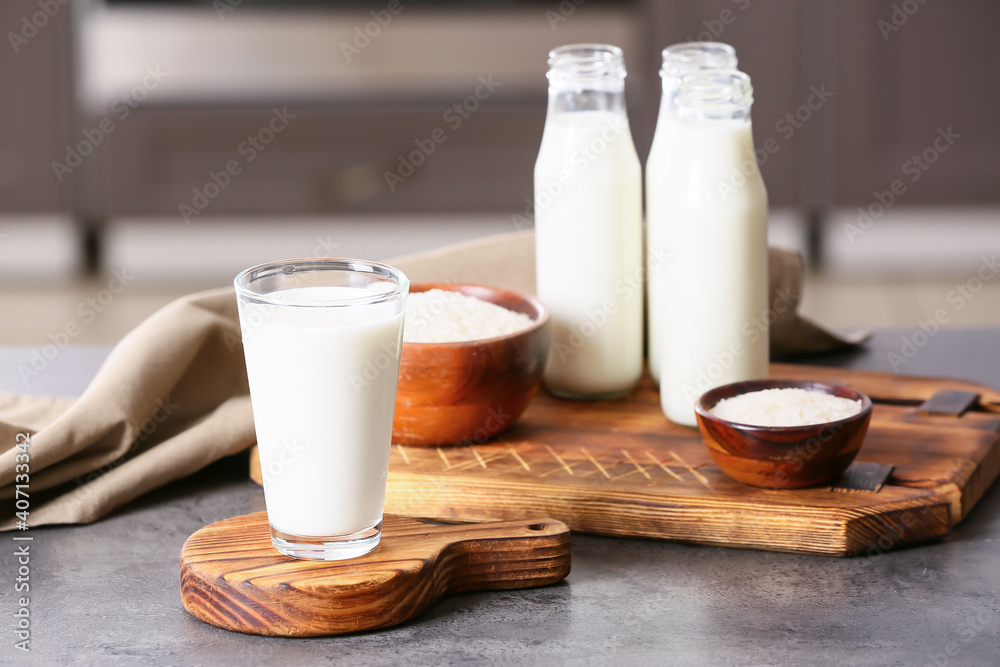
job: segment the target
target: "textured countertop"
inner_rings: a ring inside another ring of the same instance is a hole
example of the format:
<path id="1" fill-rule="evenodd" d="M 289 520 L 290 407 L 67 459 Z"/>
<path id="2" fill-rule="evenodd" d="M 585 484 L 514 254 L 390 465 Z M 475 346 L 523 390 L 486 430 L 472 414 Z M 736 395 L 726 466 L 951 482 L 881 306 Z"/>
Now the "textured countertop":
<path id="1" fill-rule="evenodd" d="M 125 510 L 93 525 L 31 529 L 31 653 L 17 651 L 11 621 L 0 654 L 0 661 L 33 664 L 184 664 L 189 665 L 318 664 L 707 664 L 1000 665 L 1000 485 L 995 485 L 961 525 L 940 542 L 875 556 L 840 559 L 638 540 L 573 535 L 573 571 L 563 583 L 543 589 L 466 594 L 446 599 L 428 613 L 403 626 L 359 635 L 300 640 L 246 636 L 208 626 L 185 613 L 179 598 L 179 551 L 186 537 L 204 525 L 226 517 L 264 509 L 262 490 L 248 481 L 245 455 L 222 460 L 200 473 L 145 496 Z M 901 373 L 961 377 L 1000 388 L 1000 329 L 941 330 L 896 370 Z M 109 348 L 82 347 L 63 350 L 44 372 L 25 387 L 15 368 L 31 357 L 29 348 L 0 348 L 0 391 L 73 395 L 83 390 Z M 879 331 L 865 350 L 795 361 L 890 371 L 909 331 Z M 8 532 L 0 561 L 0 610 L 9 615 L 16 607 L 14 541 Z"/>

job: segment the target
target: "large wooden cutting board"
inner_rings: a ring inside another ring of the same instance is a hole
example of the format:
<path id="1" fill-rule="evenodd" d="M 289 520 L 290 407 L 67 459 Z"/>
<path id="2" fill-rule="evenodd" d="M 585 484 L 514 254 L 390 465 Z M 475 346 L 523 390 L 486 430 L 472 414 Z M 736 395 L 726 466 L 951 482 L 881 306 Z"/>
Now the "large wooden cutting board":
<path id="1" fill-rule="evenodd" d="M 871 427 L 856 461 L 895 465 L 891 478 L 880 491 L 839 491 L 826 487 L 797 490 L 758 489 L 733 482 L 714 465 L 697 431 L 674 425 L 662 415 L 657 391 L 648 376 L 630 396 L 613 401 L 577 402 L 558 400 L 541 391 L 515 427 L 483 445 L 431 448 L 393 446 L 388 477 L 386 512 L 449 521 L 486 521 L 541 515 L 563 520 L 574 532 L 674 540 L 705 544 L 843 556 L 878 552 L 943 536 L 970 511 L 1000 471 L 1000 392 L 963 381 L 912 377 L 845 369 L 773 364 L 770 377 L 823 381 L 849 385 L 869 395 L 875 403 Z M 980 406 L 960 417 L 918 415 L 917 405 L 946 388 L 980 393 Z"/>
<path id="2" fill-rule="evenodd" d="M 867 394 L 876 402 L 869 434 L 856 460 L 895 465 L 892 475 L 880 491 L 832 491 L 829 487 L 798 490 L 767 490 L 742 485 L 727 478 L 713 463 L 697 431 L 672 424 L 662 415 L 657 390 L 648 377 L 632 395 L 620 400 L 589 403 L 562 401 L 540 393 L 515 427 L 495 441 L 475 446 L 421 448 L 393 445 L 388 484 L 386 512 L 456 521 L 478 521 L 512 518 L 532 514 L 556 517 L 578 532 L 653 538 L 718 545 L 843 556 L 881 551 L 943 536 L 967 514 L 1000 472 L 1000 416 L 984 409 L 1000 411 L 1000 392 L 965 382 L 909 377 L 853 370 L 774 364 L 770 377 L 845 383 Z M 916 407 L 942 388 L 980 392 L 982 406 L 959 417 L 918 415 Z"/>

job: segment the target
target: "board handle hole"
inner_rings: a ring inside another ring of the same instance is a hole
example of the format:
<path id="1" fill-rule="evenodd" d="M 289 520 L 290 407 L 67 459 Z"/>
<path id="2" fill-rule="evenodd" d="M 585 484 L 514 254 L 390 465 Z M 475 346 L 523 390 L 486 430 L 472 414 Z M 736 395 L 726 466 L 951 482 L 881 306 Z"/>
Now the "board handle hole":
<path id="1" fill-rule="evenodd" d="M 544 530 L 547 526 L 543 523 L 535 523 L 537 524 L 532 524 L 528 526 L 528 530 L 539 531 Z"/>

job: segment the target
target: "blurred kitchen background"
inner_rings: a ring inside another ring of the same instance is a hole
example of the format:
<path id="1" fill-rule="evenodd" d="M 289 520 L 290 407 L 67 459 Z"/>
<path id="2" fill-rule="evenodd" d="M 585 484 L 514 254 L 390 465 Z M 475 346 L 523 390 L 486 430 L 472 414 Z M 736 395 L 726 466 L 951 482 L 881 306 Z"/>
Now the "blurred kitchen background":
<path id="1" fill-rule="evenodd" d="M 591 0 L 188 0 L 3 0 L 0 17 L 0 184 L 0 344 L 41 345 L 72 322 L 79 325 L 73 343 L 114 342 L 154 310 L 187 291 L 228 284 L 237 271 L 256 262 L 289 256 L 342 255 L 381 259 L 523 227 L 546 109 L 546 56 L 551 47 L 572 42 L 608 42 L 624 47 L 628 69 L 627 96 L 633 135 L 643 163 L 649 148 L 660 98 L 659 50 L 674 42 L 710 39 L 732 43 L 755 88 L 754 130 L 772 206 L 771 243 L 803 250 L 809 266 L 803 311 L 829 327 L 914 327 L 944 308 L 952 325 L 1000 325 L 1000 269 L 987 261 L 1000 251 L 1000 3 L 990 0 L 877 0 L 835 3 L 824 0 L 609 1 Z M 418 152 L 438 127 L 446 138 L 429 156 Z M 81 317 L 89 299 L 101 307 L 94 318 Z"/>

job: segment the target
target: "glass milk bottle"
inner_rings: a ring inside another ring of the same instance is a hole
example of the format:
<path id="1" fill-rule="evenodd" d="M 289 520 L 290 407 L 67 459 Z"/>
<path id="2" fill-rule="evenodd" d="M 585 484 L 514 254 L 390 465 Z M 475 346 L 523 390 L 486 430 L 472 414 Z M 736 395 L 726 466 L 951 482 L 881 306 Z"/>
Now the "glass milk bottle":
<path id="1" fill-rule="evenodd" d="M 661 375 L 660 392 L 663 411 L 672 422 L 688 425 L 696 424 L 693 403 L 707 389 L 733 382 L 768 376 L 768 334 L 758 324 L 767 317 L 767 194 L 755 160 L 750 118 L 752 91 L 749 76 L 735 70 L 702 70 L 684 77 L 678 96 L 679 123 L 675 126 L 671 161 L 664 169 L 663 194 L 663 247 L 667 256 L 663 272 L 662 314 L 670 320 L 660 336 Z"/>
<path id="2" fill-rule="evenodd" d="M 647 276 L 647 352 L 649 369 L 655 381 L 659 382 L 661 340 L 664 335 L 664 328 L 679 323 L 663 316 L 662 302 L 663 286 L 663 267 L 667 257 L 661 239 L 668 222 L 665 216 L 664 199 L 667 187 L 665 170 L 669 160 L 674 157 L 673 142 L 674 129 L 678 122 L 677 98 L 682 77 L 702 69 L 736 69 L 737 57 L 731 45 L 715 42 L 688 42 L 669 46 L 662 51 L 662 98 L 655 133 L 646 166 Z"/>
<path id="3" fill-rule="evenodd" d="M 623 395 L 636 386 L 642 371 L 643 309 L 641 215 L 641 168 L 629 129 L 624 96 L 625 67 L 621 49 L 611 45 L 585 44 L 563 46 L 549 52 L 549 102 L 545 127 L 534 174 L 537 282 L 538 296 L 551 310 L 553 340 L 543 378 L 548 390 L 562 398 L 599 399 Z"/>

